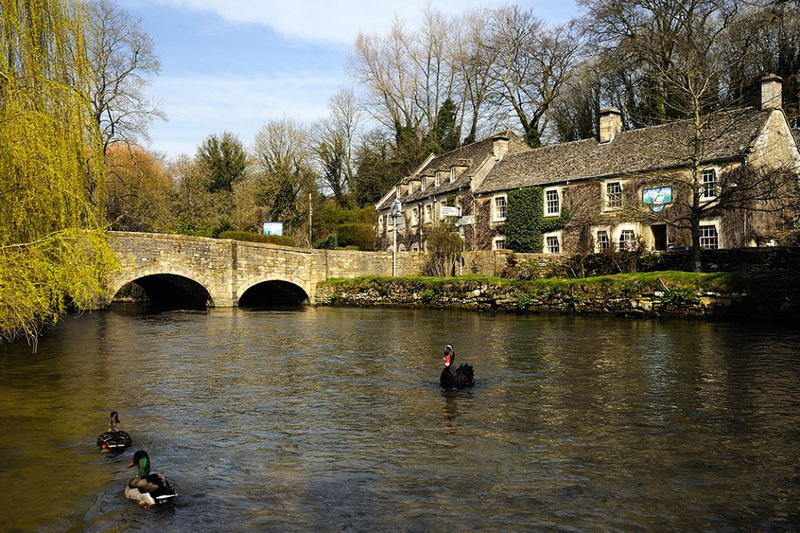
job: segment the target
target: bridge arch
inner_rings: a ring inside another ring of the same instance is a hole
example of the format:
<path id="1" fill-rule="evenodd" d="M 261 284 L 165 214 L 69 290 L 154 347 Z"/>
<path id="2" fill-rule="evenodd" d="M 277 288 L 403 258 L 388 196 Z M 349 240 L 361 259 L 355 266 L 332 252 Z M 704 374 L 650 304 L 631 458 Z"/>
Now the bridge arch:
<path id="1" fill-rule="evenodd" d="M 242 307 L 276 305 L 300 305 L 309 301 L 310 297 L 306 288 L 307 283 L 291 276 L 287 276 L 280 278 L 252 278 L 241 284 L 237 292 L 238 296 L 237 305 Z"/>
<path id="2" fill-rule="evenodd" d="M 132 284 L 137 286 L 145 293 L 149 302 L 159 307 L 196 308 L 203 308 L 214 306 L 215 299 L 208 287 L 208 280 L 198 280 L 198 276 L 188 272 L 182 272 L 178 269 L 144 269 L 135 271 L 128 271 L 118 278 L 111 284 L 110 301 L 115 301 L 122 289 Z"/>

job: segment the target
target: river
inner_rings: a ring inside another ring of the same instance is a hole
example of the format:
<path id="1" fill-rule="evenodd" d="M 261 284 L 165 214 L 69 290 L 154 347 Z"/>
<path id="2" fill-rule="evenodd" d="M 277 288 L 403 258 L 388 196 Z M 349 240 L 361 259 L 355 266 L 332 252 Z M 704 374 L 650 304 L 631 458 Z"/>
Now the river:
<path id="1" fill-rule="evenodd" d="M 800 523 L 800 332 L 797 328 L 734 323 L 468 313 L 425 310 L 321 308 L 293 310 L 229 309 L 143 313 L 122 305 L 115 310 L 68 318 L 42 338 L 35 356 L 24 343 L 0 348 L 0 498 L 4 503 L 3 531 L 120 531 L 291 530 L 340 531 L 547 530 L 580 531 L 799 529 Z M 174 506 L 145 509 L 122 497 L 123 486 L 135 473 L 125 466 L 136 448 L 149 451 L 154 471 L 165 472 L 180 493 Z M 470 391 L 444 392 L 438 387 L 442 346 L 453 343 L 458 361 L 474 364 L 478 384 Z M 110 410 L 117 410 L 135 446 L 117 457 L 100 453 L 94 444 Z"/>

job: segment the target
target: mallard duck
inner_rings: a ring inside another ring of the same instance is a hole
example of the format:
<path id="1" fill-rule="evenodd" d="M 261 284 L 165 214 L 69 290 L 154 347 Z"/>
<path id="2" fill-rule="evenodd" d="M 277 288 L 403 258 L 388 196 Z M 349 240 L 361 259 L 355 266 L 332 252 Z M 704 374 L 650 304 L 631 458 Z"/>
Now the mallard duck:
<path id="1" fill-rule="evenodd" d="M 126 498 L 137 501 L 140 505 L 147 506 L 166 503 L 177 495 L 168 480 L 162 474 L 156 473 L 150 473 L 150 461 L 147 452 L 139 449 L 134 455 L 127 467 L 132 467 L 138 464 L 138 475 L 129 482 L 123 491 Z"/>
<path id="2" fill-rule="evenodd" d="M 443 354 L 443 362 L 445 367 L 440 376 L 440 385 L 446 389 L 461 389 L 469 387 L 474 384 L 474 371 L 472 366 L 467 364 L 462 364 L 457 370 L 454 363 L 455 357 L 455 352 L 453 346 L 448 344 L 444 349 Z"/>
<path id="3" fill-rule="evenodd" d="M 117 411 L 111 411 L 109 418 L 109 428 L 97 438 L 97 444 L 104 452 L 113 451 L 120 451 L 126 448 L 132 444 L 132 440 L 130 436 L 127 432 L 117 429 L 116 426 L 120 421 Z"/>

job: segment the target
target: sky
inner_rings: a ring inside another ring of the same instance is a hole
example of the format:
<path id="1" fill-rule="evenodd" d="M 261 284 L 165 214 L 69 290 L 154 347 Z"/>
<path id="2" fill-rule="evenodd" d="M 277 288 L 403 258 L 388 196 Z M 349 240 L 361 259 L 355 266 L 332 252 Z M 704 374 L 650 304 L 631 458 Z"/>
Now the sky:
<path id="1" fill-rule="evenodd" d="M 289 117 L 308 124 L 325 117 L 329 98 L 343 88 L 357 86 L 348 69 L 348 60 L 359 32 L 385 34 L 396 17 L 404 21 L 408 28 L 415 28 L 425 7 L 433 5 L 445 14 L 456 15 L 475 7 L 499 7 L 509 2 L 498 0 L 439 0 L 434 4 L 424 0 L 117 0 L 118 5 L 140 21 L 141 25 L 154 39 L 156 51 L 161 61 L 161 72 L 153 78 L 148 93 L 167 115 L 168 121 L 155 120 L 150 128 L 150 149 L 173 159 L 182 154 L 192 155 L 201 141 L 209 134 L 233 131 L 246 146 L 252 145 L 256 133 L 267 121 Z M 556 24 L 566 22 L 578 12 L 575 1 L 520 0 L 516 5 L 531 9 L 545 21 Z"/>

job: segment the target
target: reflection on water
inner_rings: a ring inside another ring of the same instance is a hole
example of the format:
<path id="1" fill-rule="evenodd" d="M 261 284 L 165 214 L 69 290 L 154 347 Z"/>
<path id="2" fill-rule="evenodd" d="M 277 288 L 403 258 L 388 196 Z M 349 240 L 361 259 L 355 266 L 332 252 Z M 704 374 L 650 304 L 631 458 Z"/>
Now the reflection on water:
<path id="1" fill-rule="evenodd" d="M 528 317 L 436 311 L 308 308 L 300 310 L 221 310 L 149 314 L 124 310 L 70 318 L 43 340 L 35 357 L 25 345 L 0 348 L 0 489 L 6 508 L 3 527 L 13 530 L 175 530 L 396 530 L 489 529 L 664 530 L 778 529 L 800 527 L 800 334 L 794 330 L 737 324 L 545 316 Z M 149 451 L 154 469 L 168 475 L 181 495 L 171 509 L 144 510 L 122 498 L 122 488 L 133 472 L 124 467 L 138 447 Z M 460 362 L 475 365 L 477 382 L 472 390 L 444 393 L 438 386 L 443 344 L 454 343 Z M 112 408 L 120 412 L 121 428 L 131 432 L 135 447 L 117 456 L 100 453 L 94 444 Z"/>

